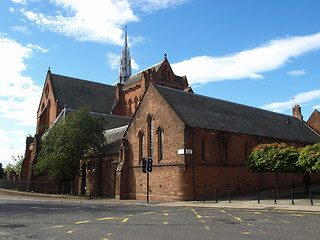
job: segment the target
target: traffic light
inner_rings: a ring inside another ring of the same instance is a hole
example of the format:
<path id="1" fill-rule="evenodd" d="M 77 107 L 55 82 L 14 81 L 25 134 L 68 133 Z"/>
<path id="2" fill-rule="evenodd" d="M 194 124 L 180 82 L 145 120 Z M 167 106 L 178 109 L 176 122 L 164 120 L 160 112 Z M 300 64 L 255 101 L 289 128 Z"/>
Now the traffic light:
<path id="1" fill-rule="evenodd" d="M 148 157 L 147 160 L 147 173 L 148 173 L 152 172 L 153 160 L 151 157 Z"/>
<path id="2" fill-rule="evenodd" d="M 147 173 L 147 160 L 148 159 L 144 158 L 142 160 L 142 171 L 143 173 Z"/>

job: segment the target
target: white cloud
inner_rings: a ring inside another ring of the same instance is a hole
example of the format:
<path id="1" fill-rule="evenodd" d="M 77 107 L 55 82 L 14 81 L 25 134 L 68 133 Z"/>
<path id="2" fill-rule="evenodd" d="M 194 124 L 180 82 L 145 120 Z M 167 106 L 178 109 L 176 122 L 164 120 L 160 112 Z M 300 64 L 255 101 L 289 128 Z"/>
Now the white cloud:
<path id="1" fill-rule="evenodd" d="M 120 1 L 104 0 L 52 0 L 51 2 L 61 9 L 55 16 L 47 15 L 44 13 L 39 13 L 30 11 L 23 9 L 21 11 L 25 16 L 29 20 L 40 27 L 69 37 L 73 37 L 77 40 L 82 41 L 104 42 L 113 44 L 122 45 L 123 41 L 122 39 L 123 33 L 122 26 L 127 23 L 139 21 L 138 17 L 134 15 L 133 11 L 132 11 L 128 2 L 124 0 Z"/>
<path id="2" fill-rule="evenodd" d="M 140 67 L 134 60 L 135 59 L 131 59 L 131 65 L 132 69 L 137 71 L 138 69 L 139 71 Z"/>
<path id="3" fill-rule="evenodd" d="M 0 84 L 0 113 L 1 117 L 16 120 L 18 125 L 29 126 L 34 126 L 36 123 L 36 112 L 42 90 L 41 86 L 36 86 L 30 78 L 22 75 L 22 73 L 27 67 L 24 61 L 27 58 L 31 57 L 34 51 L 36 51 L 33 46 L 25 47 L 13 40 L 0 35 L 0 58 L 0 70 L 2 77 Z"/>
<path id="4" fill-rule="evenodd" d="M 9 10 L 11 13 L 15 11 L 15 9 L 11 7 L 10 6 Z"/>
<path id="5" fill-rule="evenodd" d="M 262 79 L 263 75 L 261 73 L 277 69 L 281 67 L 294 57 L 298 57 L 309 52 L 319 50 L 320 48 L 320 33 L 306 36 L 297 36 L 274 40 L 260 47 L 249 50 L 245 50 L 235 54 L 228 56 L 221 57 L 203 56 L 194 57 L 188 60 L 173 64 L 172 65 L 174 72 L 178 75 L 187 75 L 188 79 L 191 84 L 198 83 L 205 83 L 213 81 L 232 80 L 245 78 L 258 79 Z"/>
<path id="6" fill-rule="evenodd" d="M 305 75 L 307 72 L 304 70 L 294 70 L 287 73 L 287 74 L 294 77 L 299 76 Z"/>
<path id="7" fill-rule="evenodd" d="M 24 5 L 27 5 L 27 3 L 32 2 L 39 2 L 42 0 L 11 0 L 12 2 Z"/>
<path id="8" fill-rule="evenodd" d="M 190 0 L 130 0 L 130 4 L 135 8 L 139 8 L 140 9 L 144 12 L 152 12 L 163 9 L 176 7 L 181 5 L 189 1 Z"/>
<path id="9" fill-rule="evenodd" d="M 10 28 L 12 29 L 10 30 L 23 33 L 28 36 L 29 35 L 31 35 L 31 31 L 25 26 L 15 26 Z"/>
<path id="10" fill-rule="evenodd" d="M 320 110 L 320 105 L 317 105 L 312 108 L 319 110 L 318 109 Z"/>
<path id="11" fill-rule="evenodd" d="M 24 5 L 26 4 L 27 0 L 11 0 L 12 2 Z"/>
<path id="12" fill-rule="evenodd" d="M 114 70 L 119 68 L 119 62 L 120 60 L 119 55 L 114 53 L 108 52 L 106 55 L 108 59 L 108 64 L 110 67 L 110 68 Z"/>
<path id="13" fill-rule="evenodd" d="M 263 109 L 269 110 L 282 113 L 283 112 L 292 108 L 293 102 L 293 100 L 295 104 L 299 104 L 299 105 L 308 103 L 314 100 L 319 99 L 320 99 L 320 89 L 315 90 L 306 92 L 305 92 L 298 94 L 291 99 L 283 102 L 277 102 L 269 104 L 262 106 Z"/>
<path id="14" fill-rule="evenodd" d="M 119 54 L 114 53 L 110 52 L 109 51 L 106 55 L 108 59 L 108 64 L 110 67 L 110 68 L 114 70 L 119 68 L 119 60 L 120 62 Z M 131 65 L 132 69 L 137 70 L 139 69 L 139 65 L 132 59 L 131 60 Z"/>

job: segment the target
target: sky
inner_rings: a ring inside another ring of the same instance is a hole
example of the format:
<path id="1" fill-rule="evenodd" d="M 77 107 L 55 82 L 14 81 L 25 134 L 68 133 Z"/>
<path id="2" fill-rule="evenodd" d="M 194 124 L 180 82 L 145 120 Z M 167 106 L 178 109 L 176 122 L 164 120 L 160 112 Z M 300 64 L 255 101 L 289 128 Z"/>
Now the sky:
<path id="1" fill-rule="evenodd" d="M 125 25 L 128 29 L 128 39 L 132 61 L 133 74 L 162 61 L 166 53 L 175 75 L 186 76 L 195 93 L 286 114 L 291 116 L 293 105 L 300 104 L 305 122 L 315 109 L 320 109 L 320 1 L 314 0 L 168 0 L 0 0 L 0 162 L 5 166 L 9 163 L 13 163 L 12 156 L 17 158 L 24 154 L 25 148 L 26 136 L 35 134 L 36 116 L 45 79 L 49 66 L 53 73 L 108 84 L 117 83 L 119 58 L 122 49 Z"/>

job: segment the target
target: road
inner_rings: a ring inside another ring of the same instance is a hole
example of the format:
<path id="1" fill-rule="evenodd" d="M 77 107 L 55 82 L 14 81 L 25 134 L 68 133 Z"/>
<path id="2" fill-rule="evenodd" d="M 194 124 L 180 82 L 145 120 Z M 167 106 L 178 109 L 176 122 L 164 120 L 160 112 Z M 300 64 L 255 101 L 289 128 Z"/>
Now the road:
<path id="1" fill-rule="evenodd" d="M 225 209 L 181 207 L 167 207 L 154 204 L 138 204 L 134 205 L 112 204 L 92 204 L 76 202 L 46 201 L 35 201 L 31 199 L 15 198 L 0 198 L 0 240 L 31 239 L 46 239 L 50 240 L 59 239 L 87 239 L 92 240 L 147 239 L 183 240 L 194 239 L 288 239 L 319 239 L 320 227 L 320 212 L 303 212 L 260 210 L 247 210 Z"/>

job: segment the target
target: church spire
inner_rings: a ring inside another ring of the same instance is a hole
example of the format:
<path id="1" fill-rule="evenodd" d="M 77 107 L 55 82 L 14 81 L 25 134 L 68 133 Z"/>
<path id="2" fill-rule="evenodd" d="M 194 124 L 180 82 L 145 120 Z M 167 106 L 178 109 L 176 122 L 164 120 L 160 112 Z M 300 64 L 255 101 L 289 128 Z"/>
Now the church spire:
<path id="1" fill-rule="evenodd" d="M 125 26 L 125 30 L 124 45 L 120 56 L 119 73 L 119 78 L 118 76 L 119 83 L 124 84 L 126 80 L 130 77 L 132 72 L 131 69 L 131 58 L 128 46 L 127 39 L 127 26 Z"/>

